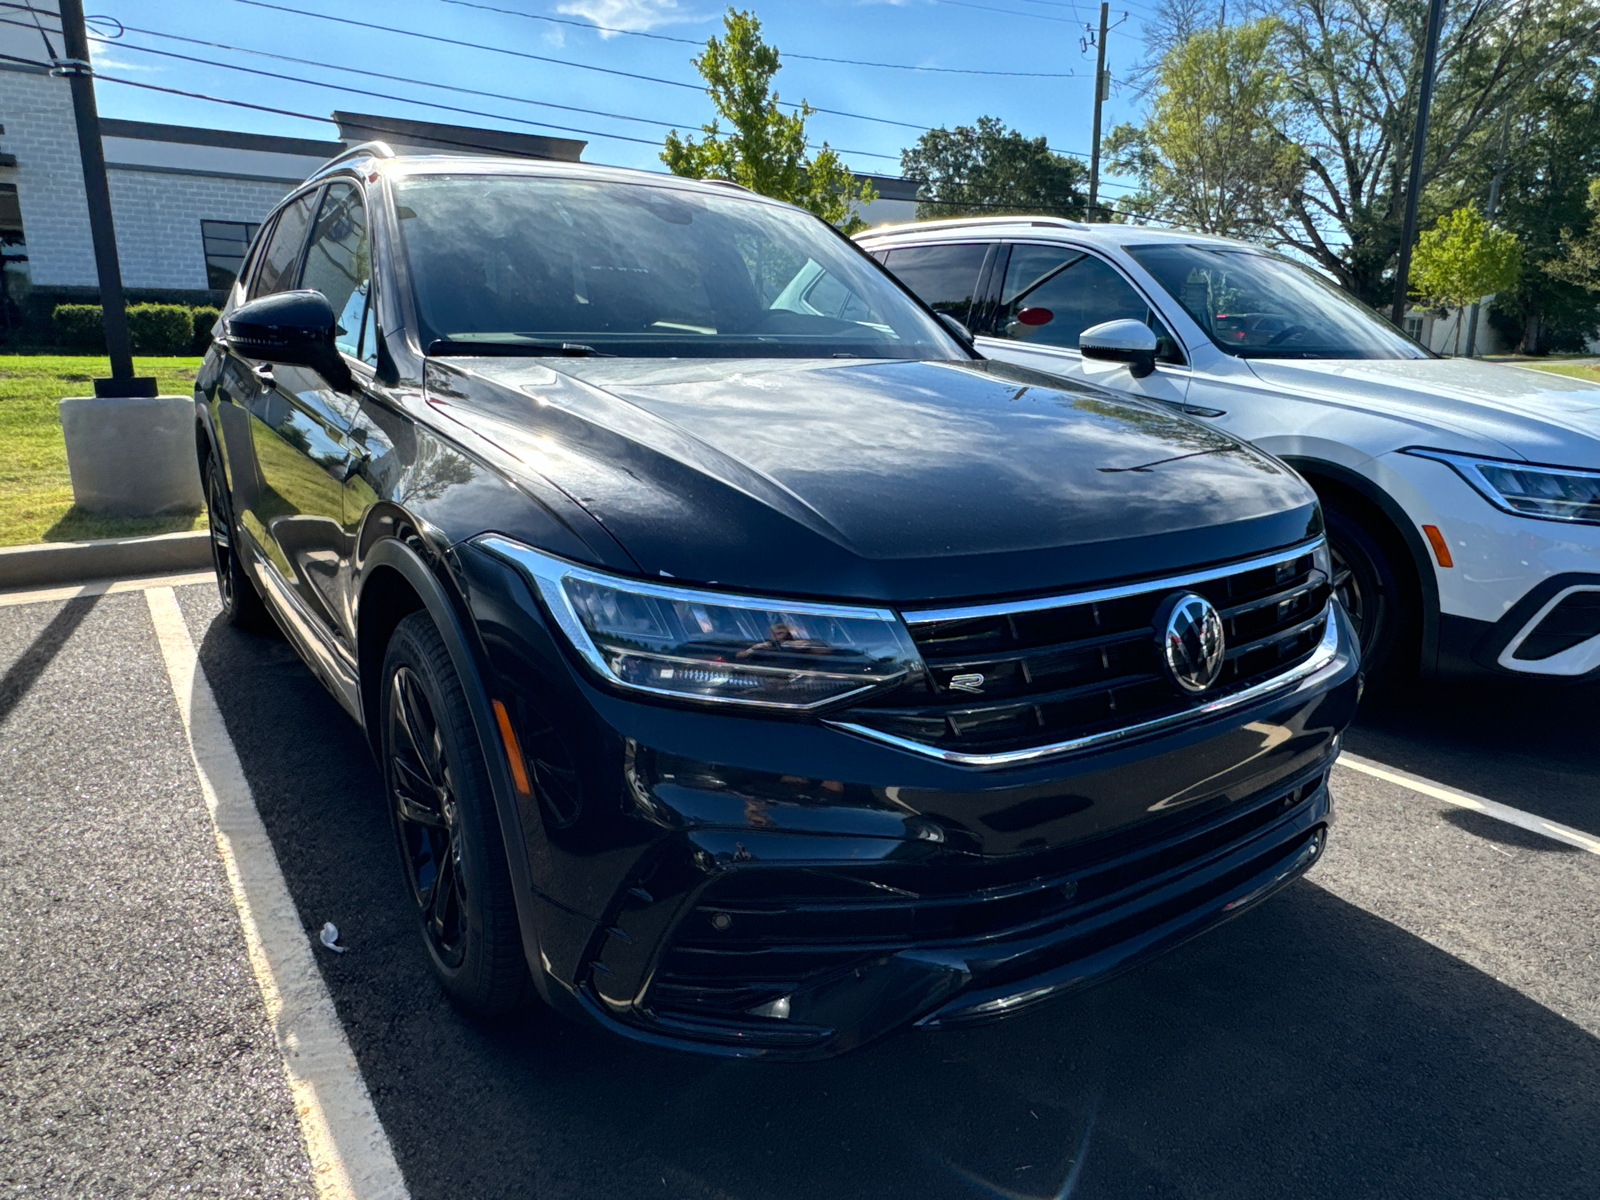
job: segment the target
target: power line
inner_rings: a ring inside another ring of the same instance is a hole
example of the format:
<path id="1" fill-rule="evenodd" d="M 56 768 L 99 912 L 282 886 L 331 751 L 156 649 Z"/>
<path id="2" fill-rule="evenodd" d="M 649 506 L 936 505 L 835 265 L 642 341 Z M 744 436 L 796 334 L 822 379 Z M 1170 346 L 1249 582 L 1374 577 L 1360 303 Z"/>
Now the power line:
<path id="1" fill-rule="evenodd" d="M 700 40 L 608 26 L 582 21 L 514 10 L 476 2 L 472 0 L 439 0 L 439 2 L 466 8 L 606 33 L 643 38 L 699 47 L 706 44 Z M 876 62 L 783 51 L 780 58 L 877 68 L 922 72 L 992 76 L 1040 78 L 1076 78 L 1075 72 L 1056 73 L 990 70 Z M 1056 0 L 1027 0 L 1034 3 L 1054 3 Z"/>
<path id="2" fill-rule="evenodd" d="M 440 103 L 433 100 L 398 95 L 263 70 L 177 53 L 96 36 L 95 40 L 120 47 L 224 70 L 238 72 L 301 85 L 438 109 L 446 112 L 512 122 L 538 128 L 660 147 L 659 140 L 584 129 Z M 269 57 L 334 71 L 347 71 L 456 91 L 463 91 L 509 101 L 536 104 L 542 103 L 509 96 L 394 76 L 300 59 L 268 54 Z M 581 109 L 575 110 L 619 119 L 672 127 L 672 123 L 630 116 Z M 836 147 L 836 153 L 880 158 L 896 162 L 898 156 Z M 13 24 L 17 23 L 0 18 L 0 23 Z M 228 49 L 215 43 L 201 43 Z"/>
<path id="3" fill-rule="evenodd" d="M 691 126 L 691 122 L 672 122 L 548 102 L 410 77 L 395 75 L 349 66 L 326 63 L 245 47 L 125 25 L 127 32 L 305 66 L 338 71 L 396 82 L 404 82 L 481 97 L 606 117 L 619 120 L 656 125 L 665 128 Z M 113 38 L 97 38 L 115 46 L 145 53 L 171 55 L 166 52 Z M 214 60 L 189 59 L 212 64 Z M 0 18 L 0 23 L 19 24 Z"/>
<path id="4" fill-rule="evenodd" d="M 616 70 L 502 47 L 470 42 L 452 38 L 284 6 L 264 0 L 231 0 L 236 3 L 361 28 L 525 59 L 562 65 L 617 76 L 666 85 L 703 93 L 704 86 L 639 73 Z M 919 130 L 926 129 L 924 125 L 792 102 L 780 102 L 782 107 L 793 109 L 805 108 L 812 112 Z"/>
<path id="5" fill-rule="evenodd" d="M 401 103 L 415 104 L 463 115 L 509 121 L 535 127 L 654 146 L 659 144 L 656 140 L 571 127 L 398 95 L 342 84 L 337 84 L 271 71 L 158 49 L 115 42 L 119 46 L 159 56 L 264 78 Z M 306 64 L 336 70 L 346 69 L 298 60 Z M 98 37 L 94 39 L 105 44 L 111 40 Z"/>
<path id="6" fill-rule="evenodd" d="M 936 0 L 937 3 L 1006 14 L 1045 20 L 1060 23 L 1066 23 L 1075 26 L 1081 24 L 1081 20 L 1050 16 L 1043 14 L 1019 11 L 1010 9 L 998 8 L 988 5 L 970 2 L 970 0 Z"/>

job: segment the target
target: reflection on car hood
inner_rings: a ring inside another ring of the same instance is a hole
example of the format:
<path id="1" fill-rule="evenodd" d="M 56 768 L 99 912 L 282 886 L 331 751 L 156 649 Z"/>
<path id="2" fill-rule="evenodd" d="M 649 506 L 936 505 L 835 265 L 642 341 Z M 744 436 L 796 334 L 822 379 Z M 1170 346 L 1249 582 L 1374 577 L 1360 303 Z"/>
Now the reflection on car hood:
<path id="1" fill-rule="evenodd" d="M 1247 360 L 1254 373 L 1268 384 L 1308 396 L 1327 398 L 1379 413 L 1431 424 L 1473 438 L 1489 439 L 1498 445 L 1474 447 L 1482 452 L 1566 465 L 1600 467 L 1600 384 L 1535 369 L 1457 358 L 1408 360 Z"/>
<path id="2" fill-rule="evenodd" d="M 1289 544 L 1304 537 L 1314 517 L 1310 491 L 1277 461 L 1158 405 L 1116 397 L 1002 364 L 840 360 L 474 359 L 430 366 L 429 395 L 577 501 L 605 526 L 645 572 L 751 588 L 904 600 L 1036 590 L 1185 567 Z"/>

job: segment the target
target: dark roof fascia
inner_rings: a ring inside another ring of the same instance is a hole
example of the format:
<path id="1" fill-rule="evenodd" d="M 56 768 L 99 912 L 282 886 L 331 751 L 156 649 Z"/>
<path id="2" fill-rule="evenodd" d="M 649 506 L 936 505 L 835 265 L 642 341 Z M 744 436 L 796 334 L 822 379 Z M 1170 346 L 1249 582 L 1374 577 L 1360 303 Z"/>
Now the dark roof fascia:
<path id="1" fill-rule="evenodd" d="M 378 140 L 410 146 L 419 146 L 457 153 L 484 152 L 578 163 L 586 141 L 339 111 L 331 113 L 346 143 Z"/>
<path id="2" fill-rule="evenodd" d="M 343 151 L 344 143 L 338 142 L 190 127 L 111 118 L 100 118 L 101 136 L 134 140 L 183 144 L 286 154 L 324 159 Z"/>

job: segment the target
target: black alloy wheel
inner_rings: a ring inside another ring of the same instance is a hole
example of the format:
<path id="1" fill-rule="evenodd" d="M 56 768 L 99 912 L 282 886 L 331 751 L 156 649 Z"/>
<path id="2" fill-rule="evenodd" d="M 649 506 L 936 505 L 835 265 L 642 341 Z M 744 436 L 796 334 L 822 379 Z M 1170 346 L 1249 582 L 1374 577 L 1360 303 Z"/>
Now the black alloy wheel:
<path id="1" fill-rule="evenodd" d="M 206 463 L 206 496 L 210 547 L 224 619 L 235 626 L 253 632 L 271 632 L 274 624 L 253 583 L 245 573 L 239 557 L 239 544 L 224 476 L 215 458 L 208 456 Z"/>
<path id="2" fill-rule="evenodd" d="M 442 640 L 427 614 L 418 611 L 397 625 L 384 659 L 381 722 L 385 781 L 403 870 L 431 967 L 453 1002 L 472 1015 L 493 1017 L 520 1004 L 528 979 L 505 853 L 484 760 L 460 683 Z"/>
<path id="3" fill-rule="evenodd" d="M 1407 643 L 1416 612 L 1402 576 L 1396 567 L 1392 549 L 1351 516 L 1331 505 L 1324 505 L 1333 571 L 1332 587 L 1355 628 L 1362 654 L 1363 668 L 1369 678 L 1386 676 L 1397 670 L 1402 661 L 1401 647 Z"/>

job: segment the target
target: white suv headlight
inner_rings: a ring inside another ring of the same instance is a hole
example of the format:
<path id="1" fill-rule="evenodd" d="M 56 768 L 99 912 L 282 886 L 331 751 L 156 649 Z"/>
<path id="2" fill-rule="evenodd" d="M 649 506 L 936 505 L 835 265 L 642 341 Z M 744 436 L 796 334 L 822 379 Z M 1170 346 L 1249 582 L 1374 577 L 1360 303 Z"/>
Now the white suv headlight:
<path id="1" fill-rule="evenodd" d="M 1516 515 L 1577 523 L 1600 524 L 1600 471 L 1532 464 L 1409 447 L 1404 453 L 1441 462 L 1450 466 L 1496 507 Z"/>
<path id="2" fill-rule="evenodd" d="M 784 710 L 812 709 L 872 690 L 893 686 L 925 670 L 919 655 L 900 618 L 890 610 L 753 598 L 615 576 L 558 559 L 499 535 L 477 538 L 478 545 L 517 565 L 534 584 L 546 607 L 580 656 L 602 679 L 625 688 L 675 698 Z"/>

